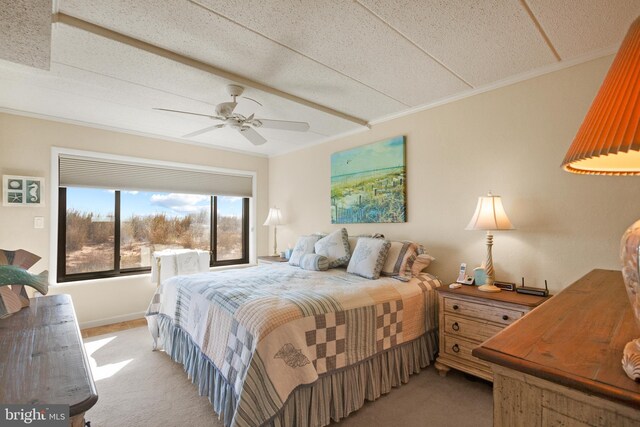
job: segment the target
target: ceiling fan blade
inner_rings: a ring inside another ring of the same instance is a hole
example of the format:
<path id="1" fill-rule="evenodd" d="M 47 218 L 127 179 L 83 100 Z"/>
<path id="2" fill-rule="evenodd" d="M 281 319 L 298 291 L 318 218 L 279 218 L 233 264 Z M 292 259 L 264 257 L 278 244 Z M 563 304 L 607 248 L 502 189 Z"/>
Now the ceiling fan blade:
<path id="1" fill-rule="evenodd" d="M 193 115 L 206 117 L 219 120 L 225 120 L 221 117 L 215 116 L 197 113 L 190 112 L 177 110 L 161 108 L 152 108 L 155 110 L 171 112 Z"/>
<path id="2" fill-rule="evenodd" d="M 252 98 L 244 96 L 240 97 L 242 98 L 253 101 L 254 102 L 260 106 L 263 106 L 263 104 L 256 100 Z"/>
<path id="3" fill-rule="evenodd" d="M 260 119 L 256 119 L 262 123 L 262 127 L 274 129 L 286 130 L 293 131 L 305 132 L 309 130 L 309 124 L 305 122 L 287 121 L 280 120 Z"/>
<path id="4" fill-rule="evenodd" d="M 239 132 L 253 144 L 256 145 L 260 145 L 264 144 L 267 140 L 261 135 L 252 128 L 248 127 L 243 129 L 239 129 Z"/>
<path id="5" fill-rule="evenodd" d="M 190 138 L 210 131 L 221 128 L 225 126 L 224 124 L 219 124 L 211 126 L 210 126 L 200 130 L 184 135 L 183 138 Z"/>

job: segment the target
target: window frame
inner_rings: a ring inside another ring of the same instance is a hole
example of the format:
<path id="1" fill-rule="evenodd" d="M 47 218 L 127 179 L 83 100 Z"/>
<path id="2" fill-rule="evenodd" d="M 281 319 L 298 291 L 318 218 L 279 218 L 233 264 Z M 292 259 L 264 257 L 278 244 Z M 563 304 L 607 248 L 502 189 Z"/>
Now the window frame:
<path id="1" fill-rule="evenodd" d="M 110 278 L 133 275 L 146 274 L 151 271 L 151 267 L 120 268 L 121 234 L 121 194 L 121 190 L 115 190 L 114 197 L 114 265 L 112 270 L 67 274 L 66 269 L 66 225 L 67 203 L 67 187 L 58 187 L 58 211 L 56 276 L 58 283 L 63 283 L 86 280 Z M 210 259 L 209 267 L 249 264 L 250 207 L 250 197 L 242 197 L 242 254 L 241 258 L 217 261 L 217 198 L 225 196 L 209 195 L 210 201 L 210 245 L 209 249 Z"/>

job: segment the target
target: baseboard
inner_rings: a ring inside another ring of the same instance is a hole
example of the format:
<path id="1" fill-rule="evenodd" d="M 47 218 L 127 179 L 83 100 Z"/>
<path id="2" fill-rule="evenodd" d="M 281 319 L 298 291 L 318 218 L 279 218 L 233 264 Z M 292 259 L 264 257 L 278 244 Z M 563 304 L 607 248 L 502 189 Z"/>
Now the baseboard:
<path id="1" fill-rule="evenodd" d="M 85 322 L 80 323 L 80 329 L 84 329 L 102 326 L 123 322 L 143 318 L 145 314 L 144 310 L 143 312 L 134 313 L 106 318 Z"/>

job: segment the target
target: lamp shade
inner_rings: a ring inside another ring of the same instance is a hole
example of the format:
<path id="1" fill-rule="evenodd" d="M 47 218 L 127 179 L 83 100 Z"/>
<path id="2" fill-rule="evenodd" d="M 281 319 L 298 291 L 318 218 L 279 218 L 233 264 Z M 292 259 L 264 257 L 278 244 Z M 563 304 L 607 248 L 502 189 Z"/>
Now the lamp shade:
<path id="1" fill-rule="evenodd" d="M 632 24 L 593 103 L 564 159 L 562 166 L 566 171 L 585 174 L 626 175 L 640 175 L 640 16 Z"/>
<path id="2" fill-rule="evenodd" d="M 479 197 L 475 212 L 471 220 L 465 229 L 469 230 L 509 230 L 515 228 L 508 218 L 502 204 L 500 196 L 490 194 L 489 192 L 488 196 Z"/>
<path id="3" fill-rule="evenodd" d="M 276 226 L 281 225 L 283 224 L 282 220 L 282 216 L 281 212 L 279 208 L 273 207 L 275 208 L 270 208 L 268 215 L 263 225 L 268 226 Z"/>

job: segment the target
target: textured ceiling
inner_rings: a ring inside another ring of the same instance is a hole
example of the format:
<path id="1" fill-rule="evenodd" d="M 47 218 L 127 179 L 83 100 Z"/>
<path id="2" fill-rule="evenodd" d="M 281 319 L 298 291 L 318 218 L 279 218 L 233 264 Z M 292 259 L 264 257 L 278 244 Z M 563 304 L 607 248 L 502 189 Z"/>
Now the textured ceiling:
<path id="1" fill-rule="evenodd" d="M 0 108 L 187 142 L 266 155 L 276 155 L 364 128 L 360 124 L 329 113 L 324 106 L 368 123 L 533 74 L 615 51 L 633 19 L 640 14 L 640 0 L 562 0 L 456 0 L 425 1 L 393 0 L 136 0 L 91 1 L 87 0 L 57 0 L 52 11 L 112 31 L 98 34 L 66 19 L 49 26 L 43 8 L 24 8 L 25 1 L 10 2 L 0 13 L 3 28 L 20 28 L 0 50 Z M 224 85 L 235 82 L 245 83 L 245 95 L 261 102 L 263 106 L 241 99 L 236 112 L 263 118 L 309 122 L 311 131 L 305 133 L 259 128 L 268 143 L 255 147 L 233 129 L 222 129 L 186 139 L 182 136 L 216 123 L 207 118 L 152 110 L 158 107 L 212 114 L 217 103 L 230 100 Z M 199 62 L 200 67 L 171 57 L 171 52 Z M 147 47 L 165 49 L 161 55 Z M 126 35 L 126 42 L 112 35 Z"/>

